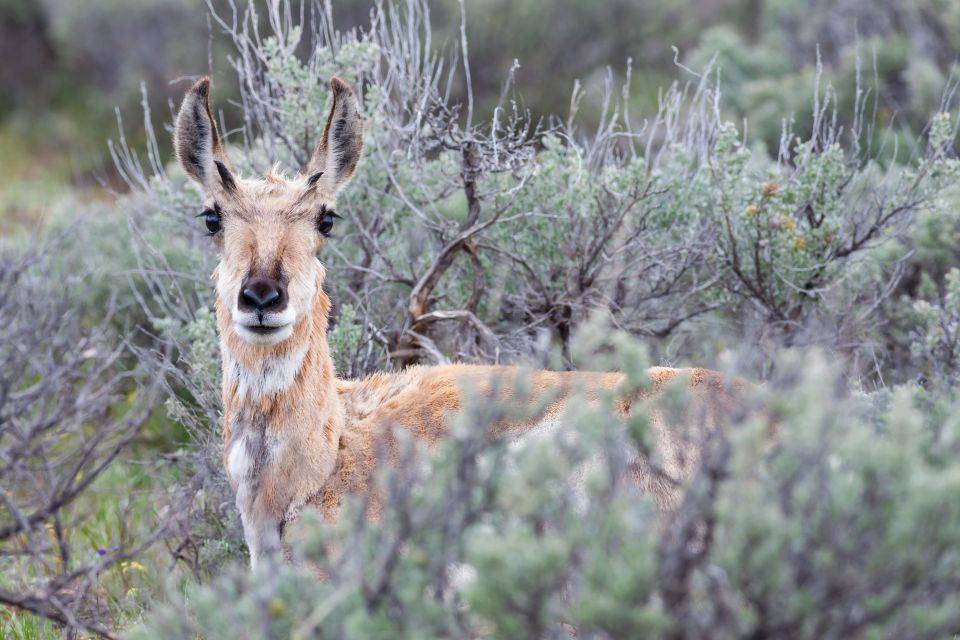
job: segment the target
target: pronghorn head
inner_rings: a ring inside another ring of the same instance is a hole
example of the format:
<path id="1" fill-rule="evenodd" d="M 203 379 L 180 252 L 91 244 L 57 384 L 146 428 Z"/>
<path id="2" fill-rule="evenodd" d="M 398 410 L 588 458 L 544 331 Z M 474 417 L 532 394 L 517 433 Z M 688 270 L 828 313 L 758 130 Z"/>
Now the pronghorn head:
<path id="1" fill-rule="evenodd" d="M 229 313 L 229 324 L 220 328 L 246 344 L 272 346 L 291 337 L 299 322 L 311 312 L 324 269 L 316 257 L 338 217 L 335 211 L 336 194 L 354 174 L 362 152 L 362 124 L 358 102 L 349 84 L 334 76 L 329 82 L 334 102 L 318 145 L 304 168 L 292 180 L 271 172 L 254 179 L 243 179 L 235 173 L 225 155 L 211 107 L 209 78 L 202 78 L 187 92 L 176 120 L 175 147 L 178 159 L 188 175 L 202 186 L 205 194 L 201 220 L 219 250 L 220 261 L 215 274 L 220 307 Z"/>

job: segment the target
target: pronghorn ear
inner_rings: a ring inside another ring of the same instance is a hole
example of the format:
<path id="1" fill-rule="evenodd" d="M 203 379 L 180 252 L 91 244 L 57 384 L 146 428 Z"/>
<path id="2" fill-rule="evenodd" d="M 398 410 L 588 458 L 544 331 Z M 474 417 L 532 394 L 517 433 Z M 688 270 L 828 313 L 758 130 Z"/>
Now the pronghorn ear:
<path id="1" fill-rule="evenodd" d="M 328 119 L 321 139 L 305 168 L 304 174 L 316 176 L 334 193 L 344 186 L 353 175 L 359 162 L 363 146 L 363 122 L 359 110 L 359 103 L 350 85 L 335 75 L 330 79 L 329 84 L 333 97 L 333 101 Z M 316 175 L 322 172 L 322 176 Z"/>
<path id="2" fill-rule="evenodd" d="M 221 142 L 210 104 L 211 83 L 209 77 L 204 77 L 195 83 L 185 95 L 176 120 L 174 145 L 179 162 L 189 176 L 201 184 L 207 193 L 214 193 L 222 189 L 232 190 L 235 185 Z"/>

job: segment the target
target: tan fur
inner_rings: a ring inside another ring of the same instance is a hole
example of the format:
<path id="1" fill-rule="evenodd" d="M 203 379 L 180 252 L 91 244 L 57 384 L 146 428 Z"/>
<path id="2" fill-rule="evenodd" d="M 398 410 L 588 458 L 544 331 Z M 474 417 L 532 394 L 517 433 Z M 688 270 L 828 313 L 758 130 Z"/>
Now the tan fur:
<path id="1" fill-rule="evenodd" d="M 221 212 L 221 229 L 215 237 L 222 258 L 213 276 L 217 292 L 216 312 L 223 353 L 224 462 L 236 494 L 253 563 L 279 549 L 283 526 L 297 518 L 302 508 L 311 504 L 332 519 L 347 491 L 368 491 L 367 481 L 377 465 L 397 463 L 396 428 L 431 446 L 447 435 L 448 418 L 464 405 L 464 388 L 523 410 L 539 406 L 538 414 L 522 419 L 504 419 L 491 426 L 491 436 L 513 438 L 551 426 L 573 397 L 594 403 L 604 394 L 616 394 L 620 414 L 626 416 L 636 404 L 647 402 L 678 376 L 688 375 L 691 401 L 682 419 L 698 428 L 713 429 L 717 416 L 731 409 L 735 395 L 721 375 L 704 370 L 650 369 L 651 391 L 633 395 L 619 392 L 625 379 L 618 373 L 523 371 L 514 367 L 454 365 L 410 368 L 397 374 L 377 374 L 362 380 L 336 380 L 326 336 L 330 302 L 323 290 L 325 271 L 316 256 L 326 239 L 317 231 L 318 214 L 334 210 L 336 191 L 352 176 L 362 149 L 362 124 L 354 91 L 340 79 L 332 79 L 333 105 L 322 139 L 303 173 L 289 180 L 273 169 L 262 178 L 243 180 L 220 167 L 213 177 L 187 161 L 211 151 L 225 160 L 209 108 L 209 81 L 201 81 L 188 93 L 178 120 L 178 154 L 190 174 L 205 186 L 207 206 Z M 639 452 L 633 465 L 638 483 L 665 510 L 677 504 L 680 486 L 699 457 L 690 431 L 670 424 L 660 411 L 651 411 L 651 425 L 660 461 L 655 465 Z M 281 339 L 251 337 L 237 301 L 244 283 L 254 276 L 268 278 L 284 286 L 290 302 L 276 317 L 290 320 Z M 529 394 L 518 396 L 514 382 L 525 376 Z M 198 138 L 198 133 L 210 132 L 214 139 Z M 378 459 L 379 450 L 386 450 L 386 459 Z"/>
<path id="2" fill-rule="evenodd" d="M 635 464 L 636 479 L 663 510 L 675 506 L 680 496 L 679 488 L 699 459 L 696 440 L 716 426 L 716 415 L 733 411 L 743 383 L 737 379 L 731 383 L 718 373 L 699 368 L 685 369 L 655 367 L 647 370 L 652 384 L 649 392 L 634 394 L 616 393 L 625 381 L 620 373 L 556 372 L 501 366 L 455 365 L 417 366 L 396 374 L 376 374 L 363 380 L 337 381 L 339 399 L 344 406 L 348 425 L 342 436 L 335 474 L 316 503 L 327 517 L 333 517 L 343 494 L 368 490 L 366 483 L 376 464 L 396 462 L 394 456 L 378 461 L 374 452 L 386 426 L 402 429 L 431 446 L 447 435 L 448 418 L 462 408 L 464 391 L 490 398 L 522 414 L 534 407 L 543 407 L 542 411 L 523 420 L 506 420 L 490 426 L 490 435 L 516 438 L 541 426 L 545 420 L 561 413 L 570 399 L 598 401 L 605 392 L 619 398 L 619 412 L 624 417 L 637 404 L 655 399 L 668 383 L 688 376 L 691 404 L 685 419 L 695 422 L 693 431 L 669 425 L 660 411 L 651 410 L 650 423 L 662 459 L 656 474 L 645 461 L 638 458 Z M 521 398 L 515 395 L 516 381 L 529 388 Z"/>

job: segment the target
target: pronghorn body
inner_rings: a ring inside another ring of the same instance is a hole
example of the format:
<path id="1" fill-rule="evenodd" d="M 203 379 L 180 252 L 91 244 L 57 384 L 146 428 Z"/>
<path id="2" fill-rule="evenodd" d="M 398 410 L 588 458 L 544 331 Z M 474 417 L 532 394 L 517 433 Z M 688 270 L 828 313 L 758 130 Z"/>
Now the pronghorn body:
<path id="1" fill-rule="evenodd" d="M 347 84 L 335 78 L 330 81 L 334 97 L 330 117 L 317 150 L 300 176 L 290 180 L 269 173 L 264 179 L 241 180 L 234 175 L 223 152 L 209 104 L 209 80 L 200 80 L 187 94 L 177 119 L 176 144 L 178 156 L 187 173 L 205 187 L 206 222 L 222 257 L 216 272 L 217 316 L 223 356 L 224 462 L 237 499 L 253 564 L 280 549 L 284 527 L 309 505 L 332 517 L 346 491 L 364 491 L 372 468 L 390 460 L 378 460 L 379 441 L 391 429 L 403 429 L 429 445 L 446 436 L 448 417 L 463 405 L 463 385 L 518 403 L 544 407 L 540 414 L 525 420 L 492 425 L 492 433 L 512 438 L 553 425 L 570 398 L 596 399 L 605 392 L 616 392 L 624 378 L 616 373 L 527 371 L 530 394 L 521 399 L 505 396 L 521 371 L 512 367 L 455 365 L 411 368 L 397 374 L 380 374 L 354 381 L 336 379 L 326 336 L 330 303 L 323 289 L 325 271 L 316 256 L 334 222 L 335 193 L 355 172 L 362 145 L 362 126 L 356 99 Z M 686 429 L 671 428 L 658 412 L 651 413 L 651 424 L 661 462 L 657 472 L 638 454 L 634 467 L 640 487 L 651 494 L 663 510 L 677 504 L 679 485 L 699 458 Z M 720 375 L 697 369 L 688 371 L 692 391 L 688 419 L 709 430 L 720 412 L 729 409 L 731 398 Z M 681 371 L 656 367 L 648 372 L 654 384 L 650 396 Z M 620 396 L 618 410 L 625 414 L 642 396 Z"/>

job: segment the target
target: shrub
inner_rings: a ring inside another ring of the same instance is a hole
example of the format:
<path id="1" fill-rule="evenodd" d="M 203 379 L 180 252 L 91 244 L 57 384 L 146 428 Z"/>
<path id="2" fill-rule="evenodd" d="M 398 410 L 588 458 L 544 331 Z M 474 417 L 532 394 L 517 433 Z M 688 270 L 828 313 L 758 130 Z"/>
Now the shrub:
<path id="1" fill-rule="evenodd" d="M 567 624 L 585 637 L 924 636 L 955 630 L 956 514 L 948 509 L 935 532 L 919 531 L 921 522 L 956 489 L 954 399 L 947 390 L 900 389 L 859 396 L 840 391 L 840 381 L 925 370 L 950 380 L 953 332 L 913 335 L 910 363 L 893 360 L 904 348 L 903 304 L 888 312 L 911 244 L 920 241 L 915 219 L 943 220 L 958 173 L 949 103 L 932 120 L 920 153 L 877 157 L 862 95 L 851 102 L 848 129 L 838 125 L 841 99 L 812 73 L 810 126 L 782 128 L 777 158 L 747 143 L 744 131 L 724 120 L 719 80 L 709 70 L 691 85 L 676 84 L 663 94 L 658 113 L 640 127 L 608 80 L 601 123 L 588 137 L 577 126 L 578 89 L 568 121 L 533 121 L 508 82 L 491 120 L 450 99 L 453 61 L 431 51 L 425 5 L 414 1 L 374 10 L 369 31 L 338 34 L 320 13 L 306 31 L 282 1 L 268 8 L 271 34 L 253 39 L 254 5 L 234 19 L 213 16 L 234 43 L 245 125 L 231 158 L 245 172 L 261 172 L 275 161 L 290 172 L 303 162 L 323 124 L 326 77 L 343 74 L 361 90 L 368 126 L 364 167 L 338 204 L 351 226 L 323 255 L 336 308 L 331 340 L 340 373 L 353 375 L 422 361 L 535 362 L 574 367 L 578 343 L 606 330 L 584 322 L 599 310 L 609 323 L 644 339 L 657 358 L 717 358 L 725 346 L 761 342 L 746 371 L 779 376 L 760 396 L 779 416 L 779 437 L 769 439 L 766 419 L 745 420 L 704 445 L 707 452 L 678 512 L 663 524 L 624 479 L 623 447 L 643 445 L 643 412 L 625 433 L 616 431 L 608 408 L 571 413 L 558 433 L 515 448 L 487 439 L 484 427 L 499 409 L 481 401 L 459 417 L 457 433 L 428 463 L 412 443 L 400 467 L 381 470 L 377 483 L 387 497 L 381 522 L 366 522 L 362 498 L 354 498 L 335 525 L 308 527 L 295 551 L 328 572 L 323 583 L 304 565 L 250 575 L 229 564 L 243 549 L 220 461 L 217 350 L 206 276 L 213 264 L 191 221 L 199 194 L 164 167 L 153 143 L 147 172 L 122 142 L 113 148 L 119 168 L 135 191 L 129 199 L 144 285 L 170 411 L 193 438 L 182 464 L 195 492 L 193 529 L 183 534 L 203 545 L 191 568 L 218 575 L 159 608 L 141 634 L 192 635 L 262 634 L 312 636 L 565 637 Z M 928 286 L 913 307 L 927 326 L 955 322 L 952 293 L 938 307 Z M 617 366 L 639 379 L 642 361 L 628 339 L 606 347 L 624 358 Z M 783 347 L 824 347 L 833 360 L 813 355 L 782 356 Z M 898 554 L 912 535 L 926 543 Z"/>
<path id="2" fill-rule="evenodd" d="M 726 418 L 726 427 L 701 442 L 702 460 L 676 512 L 661 517 L 631 483 L 624 452 L 647 449 L 647 411 L 676 412 L 686 399 L 677 387 L 621 425 L 607 404 L 575 406 L 558 430 L 514 445 L 490 438 L 486 427 L 505 409 L 479 396 L 454 420 L 453 436 L 431 455 L 404 441 L 400 465 L 376 471 L 384 515 L 369 522 L 364 496 L 352 496 L 334 524 L 306 516 L 291 542 L 299 564 L 248 574 L 240 526 L 222 466 L 219 346 L 208 279 L 215 257 L 195 220 L 200 194 L 161 154 L 151 112 L 145 110 L 146 156 L 134 154 L 123 132 L 109 150 L 130 192 L 116 203 L 131 225 L 90 214 L 61 242 L 0 253 L 1 320 L 0 369 L 0 601 L 78 631 L 109 635 L 146 609 L 161 582 L 143 550 L 158 538 L 168 544 L 170 589 L 134 636 L 505 637 L 942 637 L 960 630 L 958 590 L 957 343 L 960 319 L 960 272 L 951 267 L 957 256 L 955 102 L 944 59 L 912 53 L 913 41 L 943 44 L 955 30 L 930 30 L 932 0 L 908 7 L 890 0 L 865 23 L 863 49 L 836 19 L 818 59 L 813 42 L 827 31 L 819 18 L 792 29 L 803 4 L 780 1 L 749 21 L 753 35 L 720 28 L 705 33 L 685 82 L 668 86 L 650 114 L 633 112 L 630 65 L 616 88 L 612 69 L 574 85 L 568 117 L 540 119 L 527 112 L 509 71 L 496 101 L 475 95 L 467 41 L 436 50 L 425 1 L 377 4 L 365 31 L 336 32 L 328 3 L 248 3 L 211 2 L 211 21 L 233 46 L 239 94 L 229 153 L 244 174 L 300 167 L 324 125 L 329 75 L 340 74 L 356 85 L 368 123 L 364 167 L 339 202 L 347 228 L 324 252 L 335 310 L 329 339 L 339 375 L 350 376 L 422 362 L 527 362 L 559 368 L 617 368 L 640 386 L 646 361 L 694 360 L 770 381 L 752 393 L 765 410 Z M 117 47 L 77 50 L 64 24 L 101 24 L 108 13 L 70 6 L 53 26 L 81 66 Z M 3 613 L 0 635 L 54 634 L 55 628 Z M 179 0 L 148 15 L 171 27 L 198 24 Z M 162 462 L 148 468 L 132 462 L 129 447 L 166 441 Z M 103 67 L 123 78 L 136 55 Z M 826 17 L 861 11 L 860 3 L 841 2 Z M 913 35 L 875 40 L 908 21 Z M 543 22 L 519 5 L 511 16 Z M 585 131 L 580 105 L 598 124 Z M 165 416 L 152 414 L 158 387 Z"/>
<path id="3" fill-rule="evenodd" d="M 810 134 L 798 138 L 786 127 L 776 161 L 747 146 L 739 129 L 721 118 L 719 86 L 707 71 L 693 87 L 672 86 L 663 96 L 658 114 L 641 128 L 607 82 L 604 115 L 594 136 L 582 136 L 576 125 L 577 90 L 569 120 L 551 125 L 532 122 L 511 92 L 509 79 L 496 112 L 488 123 L 474 118 L 471 106 L 451 103 L 445 69 L 454 62 L 431 54 L 426 9 L 413 2 L 374 11 L 368 32 L 334 33 L 321 13 L 307 25 L 294 24 L 282 3 L 269 11 L 273 33 L 259 41 L 248 36 L 259 18 L 252 6 L 235 21 L 213 16 L 234 42 L 245 124 L 241 143 L 232 149 L 234 163 L 249 172 L 263 171 L 276 161 L 291 171 L 304 162 L 325 117 L 325 78 L 337 71 L 362 87 L 367 126 L 364 168 L 340 200 L 350 227 L 324 254 L 335 308 L 348 304 L 360 320 L 358 345 L 343 368 L 353 373 L 452 359 L 486 362 L 545 357 L 554 343 L 569 364 L 572 331 L 595 309 L 604 308 L 615 324 L 637 335 L 673 339 L 671 358 L 718 349 L 674 338 L 694 319 L 722 325 L 721 344 L 761 335 L 771 346 L 813 344 L 831 349 L 841 346 L 851 360 L 883 361 L 892 346 L 878 344 L 878 309 L 900 278 L 899 256 L 869 260 L 865 254 L 890 241 L 907 238 L 918 211 L 941 217 L 949 205 L 939 196 L 958 179 L 950 117 L 944 112 L 934 117 L 925 153 L 883 166 L 864 143 L 867 100 L 853 102 L 850 128 L 839 126 L 836 93 L 815 83 Z M 197 245 L 189 220 L 194 191 L 168 179 L 154 151 L 152 178 L 123 150 L 116 156 L 130 184 L 141 191 L 132 208 L 150 210 L 137 225 L 168 225 L 189 250 Z M 189 305 L 170 302 L 154 313 L 190 321 Z M 203 306 L 210 293 L 181 281 L 191 292 L 184 298 Z M 209 254 L 189 257 L 191 274 L 209 269 Z M 303 60 L 296 55 L 305 41 L 315 43 Z M 866 313 L 847 314 L 851 300 Z M 176 222 L 157 220 L 165 210 Z"/>
<path id="4" fill-rule="evenodd" d="M 950 507 L 960 484 L 957 450 L 959 424 L 953 416 L 932 430 L 918 418 L 913 391 L 903 388 L 867 396 L 844 392 L 836 368 L 823 357 L 783 359 L 779 378 L 757 394 L 779 414 L 778 438 L 770 440 L 768 420 L 755 417 L 734 424 L 711 444 L 679 510 L 664 524 L 648 499 L 636 495 L 623 452 L 643 437 L 642 412 L 628 438 L 608 407 L 570 409 L 558 430 L 513 447 L 488 437 L 485 426 L 502 411 L 488 401 L 471 404 L 455 421 L 454 435 L 427 461 L 411 442 L 397 467 L 377 470 L 376 483 L 384 497 L 384 513 L 376 523 L 365 519 L 366 503 L 356 496 L 334 525 L 309 519 L 295 551 L 301 565 L 269 567 L 253 575 L 237 567 L 158 608 L 135 636 L 228 637 L 254 628 L 264 635 L 336 638 L 367 637 L 565 637 L 575 628 L 578 637 L 732 638 L 749 636 L 828 637 L 940 637 L 960 627 L 957 588 L 960 510 Z M 645 358 L 626 355 L 616 363 L 631 376 L 641 376 Z M 324 568 L 327 580 L 318 581 L 310 562 Z M 622 339 L 616 343 L 621 354 L 636 352 Z"/>
<path id="5" fill-rule="evenodd" d="M 74 267 L 62 235 L 26 251 L 7 246 L 0 248 L 0 287 L 4 292 L 0 314 L 5 336 L 0 349 L 0 462 L 0 539 L 2 543 L 0 601 L 7 607 L 31 612 L 60 623 L 70 632 L 110 633 L 112 597 L 105 586 L 121 582 L 128 590 L 136 580 L 125 575 L 129 563 L 166 533 L 166 526 L 154 526 L 149 500 L 129 494 L 114 501 L 96 500 L 98 492 L 116 491 L 119 463 L 147 423 L 156 402 L 156 388 L 144 382 L 140 368 L 129 368 L 125 345 L 116 338 L 111 321 L 120 308 L 115 298 L 97 301 L 88 270 L 66 270 L 59 261 Z M 128 476 L 123 486 L 134 487 L 138 482 Z M 18 624 L 24 634 L 30 624 Z"/>

